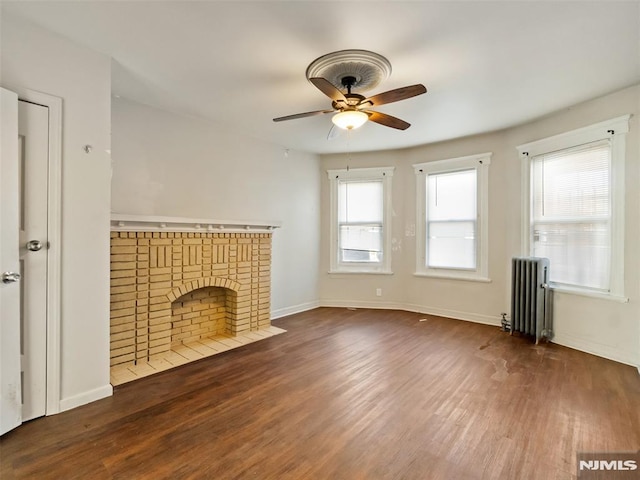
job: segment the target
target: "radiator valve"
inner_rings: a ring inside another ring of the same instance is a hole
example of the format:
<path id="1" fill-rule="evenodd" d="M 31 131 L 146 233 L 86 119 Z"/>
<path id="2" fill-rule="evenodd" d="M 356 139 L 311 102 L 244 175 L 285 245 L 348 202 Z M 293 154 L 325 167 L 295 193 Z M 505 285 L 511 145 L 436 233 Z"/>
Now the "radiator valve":
<path id="1" fill-rule="evenodd" d="M 508 313 L 502 312 L 501 315 L 502 316 L 501 323 L 501 327 L 502 331 L 510 331 L 510 323 L 508 319 L 506 318 L 507 314 Z"/>

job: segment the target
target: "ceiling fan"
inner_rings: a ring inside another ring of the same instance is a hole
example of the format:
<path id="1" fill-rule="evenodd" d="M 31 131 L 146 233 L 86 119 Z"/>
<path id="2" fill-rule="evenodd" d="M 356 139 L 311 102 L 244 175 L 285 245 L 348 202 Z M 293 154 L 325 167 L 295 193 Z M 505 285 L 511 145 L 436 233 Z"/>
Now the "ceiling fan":
<path id="1" fill-rule="evenodd" d="M 277 122 L 331 113 L 335 113 L 331 120 L 335 125 L 346 130 L 351 130 L 359 127 L 369 120 L 375 123 L 400 130 L 405 130 L 411 125 L 405 121 L 387 114 L 371 110 L 370 108 L 403 100 L 426 93 L 425 85 L 417 84 L 388 91 L 367 98 L 351 91 L 357 80 L 354 76 L 345 76 L 341 78 L 341 85 L 346 89 L 347 93 L 342 92 L 326 79 L 321 77 L 313 77 L 308 80 L 332 100 L 332 109 L 319 110 L 274 118 L 273 122 Z"/>

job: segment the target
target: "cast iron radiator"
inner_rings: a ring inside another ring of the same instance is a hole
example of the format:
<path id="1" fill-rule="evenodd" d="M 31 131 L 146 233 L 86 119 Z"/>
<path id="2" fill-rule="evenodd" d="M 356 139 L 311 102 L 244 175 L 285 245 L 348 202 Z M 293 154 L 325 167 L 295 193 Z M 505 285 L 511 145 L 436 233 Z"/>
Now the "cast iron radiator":
<path id="1" fill-rule="evenodd" d="M 535 337 L 537 343 L 543 338 L 549 339 L 552 333 L 551 328 L 551 290 L 548 285 L 549 271 L 549 260 L 545 258 L 531 257 L 525 258 L 516 256 L 512 261 L 511 310 L 511 316 L 510 333 L 517 332 Z"/>

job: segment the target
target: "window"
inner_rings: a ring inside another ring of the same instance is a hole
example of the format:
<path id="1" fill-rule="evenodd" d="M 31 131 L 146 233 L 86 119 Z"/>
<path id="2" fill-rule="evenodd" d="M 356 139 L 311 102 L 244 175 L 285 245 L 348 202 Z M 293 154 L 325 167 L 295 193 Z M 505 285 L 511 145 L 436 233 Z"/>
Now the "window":
<path id="1" fill-rule="evenodd" d="M 487 223 L 488 219 L 487 206 L 488 172 L 491 153 L 424 163 L 414 165 L 417 181 L 417 232 L 416 236 L 417 254 L 416 275 L 422 275 L 487 281 Z"/>
<path id="2" fill-rule="evenodd" d="M 454 172 L 436 173 L 427 175 L 426 242 L 426 263 L 428 268 L 454 268 L 466 270 L 473 270 L 477 267 L 476 260 L 477 174 L 475 169 Z"/>
<path id="3" fill-rule="evenodd" d="M 628 130 L 628 116 L 616 119 L 518 147 L 525 161 L 523 177 L 526 195 L 524 216 L 526 224 L 523 233 L 525 240 L 523 249 L 528 255 L 550 258 L 550 281 L 555 288 L 580 293 L 622 297 L 623 263 L 624 137 Z"/>
<path id="4" fill-rule="evenodd" d="M 328 170 L 331 192 L 331 272 L 390 273 L 390 228 L 386 225 L 390 217 L 391 179 L 393 175 L 393 168 L 361 168 L 345 170 Z"/>

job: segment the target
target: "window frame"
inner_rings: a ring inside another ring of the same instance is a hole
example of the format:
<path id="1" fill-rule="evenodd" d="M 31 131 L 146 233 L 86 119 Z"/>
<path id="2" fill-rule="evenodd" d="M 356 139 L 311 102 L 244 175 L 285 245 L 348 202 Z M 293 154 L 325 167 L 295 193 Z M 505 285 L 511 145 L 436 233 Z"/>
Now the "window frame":
<path id="1" fill-rule="evenodd" d="M 538 156 L 573 148 L 603 140 L 609 140 L 611 149 L 610 162 L 610 243 L 611 249 L 610 258 L 609 287 L 608 291 L 595 290 L 588 287 L 561 285 L 550 282 L 551 287 L 558 291 L 593 297 L 627 302 L 628 298 L 624 297 L 624 272 L 625 172 L 626 135 L 629 131 L 629 122 L 631 115 L 624 115 L 615 118 L 525 144 L 516 147 L 521 161 L 521 208 L 522 212 L 521 251 L 524 256 L 531 255 L 533 244 L 533 203 L 531 198 L 533 191 L 533 159 Z"/>
<path id="2" fill-rule="evenodd" d="M 488 178 L 492 152 L 421 163 L 413 165 L 416 181 L 416 263 L 414 275 L 419 276 L 460 280 L 487 282 L 491 281 L 488 275 L 488 223 L 489 219 L 488 204 Z M 466 269 L 431 267 L 427 266 L 427 231 L 428 225 L 427 210 L 428 194 L 427 179 L 428 175 L 452 173 L 472 169 L 476 169 L 476 269 Z"/>
<path id="3" fill-rule="evenodd" d="M 327 170 L 330 187 L 330 264 L 329 273 L 354 273 L 377 274 L 392 274 L 391 267 L 391 218 L 392 178 L 396 167 L 372 167 L 370 168 L 333 169 Z M 340 257 L 339 234 L 338 193 L 340 182 L 344 180 L 358 182 L 372 180 L 382 180 L 383 217 L 382 224 L 382 262 L 341 262 Z"/>

